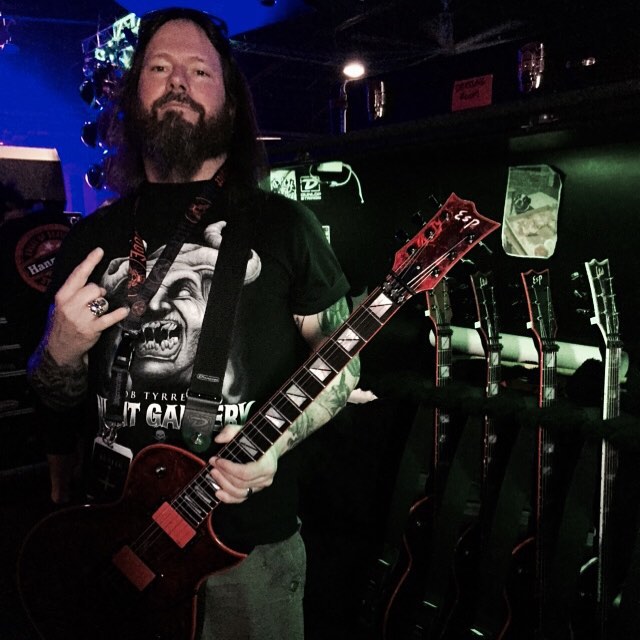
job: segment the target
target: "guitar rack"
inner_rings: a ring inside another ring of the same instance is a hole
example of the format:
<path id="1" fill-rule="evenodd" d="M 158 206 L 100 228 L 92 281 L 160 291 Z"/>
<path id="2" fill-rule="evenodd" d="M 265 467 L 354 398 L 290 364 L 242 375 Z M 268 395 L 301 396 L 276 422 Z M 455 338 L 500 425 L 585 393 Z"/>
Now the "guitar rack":
<path id="1" fill-rule="evenodd" d="M 619 610 L 624 614 L 614 620 L 611 635 L 600 637 L 592 628 L 587 636 L 570 630 L 572 616 L 584 615 L 584 605 L 580 601 L 578 580 L 582 571 L 581 561 L 589 556 L 595 516 L 593 506 L 597 492 L 599 468 L 599 443 L 605 438 L 629 458 L 631 467 L 640 452 L 640 417 L 624 413 L 615 419 L 603 420 L 599 408 L 580 405 L 572 400 L 562 399 L 550 407 L 539 408 L 533 398 L 510 388 L 488 399 L 481 388 L 468 384 L 453 382 L 445 387 L 435 387 L 429 379 L 403 380 L 403 397 L 419 405 L 425 416 L 432 407 L 468 417 L 463 429 L 476 429 L 480 439 L 482 421 L 487 415 L 501 424 L 501 434 L 509 434 L 510 442 L 506 457 L 498 462 L 497 480 L 492 484 L 491 515 L 483 514 L 483 505 L 471 504 L 477 497 L 477 492 L 467 501 L 464 517 L 468 521 L 495 516 L 496 504 L 501 500 L 511 501 L 510 508 L 518 511 L 502 517 L 502 523 L 509 522 L 516 528 L 505 536 L 499 530 L 493 538 L 503 540 L 516 540 L 519 530 L 526 529 L 531 513 L 509 493 L 516 494 L 518 488 L 508 484 L 521 482 L 520 496 L 530 497 L 534 450 L 536 428 L 549 429 L 558 443 L 570 443 L 562 449 L 566 454 L 562 484 L 566 491 L 564 509 L 559 509 L 553 528 L 555 541 L 548 553 L 557 553 L 550 563 L 548 590 L 544 597 L 555 604 L 549 608 L 549 619 L 545 624 L 568 629 L 566 634 L 535 636 L 532 628 L 530 638 L 572 637 L 576 640 L 628 640 L 639 637 L 637 607 L 627 606 Z M 478 573 L 474 597 L 465 601 L 465 609 L 454 614 L 458 619 L 448 619 L 436 632 L 423 631 L 423 638 L 453 640 L 476 637 L 503 638 L 504 591 L 509 589 L 507 571 L 511 558 L 512 547 L 482 550 L 486 557 L 476 558 L 474 570 Z M 636 560 L 626 574 L 616 575 L 616 583 L 624 603 L 625 589 L 632 600 L 640 588 L 640 530 L 636 527 L 634 515 L 624 505 L 639 503 L 640 479 L 636 486 L 619 486 L 616 491 L 624 497 L 620 505 L 624 512 L 618 520 L 619 531 L 614 534 L 631 542 L 619 548 L 618 571 L 628 566 L 632 557 Z M 505 634 L 505 638 L 529 639 L 519 628 L 516 635 Z M 441 573 L 441 566 L 429 568 L 429 572 Z M 442 545 L 443 550 L 453 548 L 450 540 Z M 424 585 L 434 581 L 428 575 L 424 575 Z M 447 599 L 447 588 L 443 587 L 442 600 Z M 438 551 L 431 549 L 431 555 L 438 558 Z M 415 611 L 406 614 L 420 619 Z M 452 468 L 457 456 L 466 454 L 456 451 Z M 430 429 L 427 420 L 421 427 Z M 389 580 L 392 566 L 384 579 Z M 372 617 L 369 611 L 367 619 L 370 625 Z"/>

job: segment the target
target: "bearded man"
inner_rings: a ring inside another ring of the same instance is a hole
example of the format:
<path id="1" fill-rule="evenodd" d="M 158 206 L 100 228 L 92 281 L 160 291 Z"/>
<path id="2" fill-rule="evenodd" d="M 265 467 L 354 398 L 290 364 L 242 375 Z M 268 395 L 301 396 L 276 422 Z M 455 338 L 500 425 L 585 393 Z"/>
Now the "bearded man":
<path id="1" fill-rule="evenodd" d="M 196 351 L 187 344 L 198 337 L 217 253 L 206 231 L 215 229 L 222 238 L 239 223 L 240 211 L 252 210 L 251 257 L 237 309 L 230 351 L 241 364 L 241 384 L 227 384 L 222 402 L 234 405 L 210 446 L 196 451 L 212 466 L 209 477 L 221 506 L 213 513 L 213 528 L 224 545 L 249 556 L 233 568 L 210 576 L 204 585 L 205 614 L 201 632 L 202 640 L 300 640 L 303 636 L 302 601 L 305 578 L 305 555 L 297 517 L 297 444 L 342 409 L 360 374 L 357 357 L 352 359 L 259 458 L 245 464 L 215 455 L 220 446 L 230 442 L 243 427 L 250 406 L 262 406 L 322 341 L 347 317 L 347 282 L 316 218 L 308 209 L 279 196 L 263 193 L 256 187 L 265 163 L 247 85 L 233 58 L 222 21 L 199 11 L 174 7 L 149 14 L 141 20 L 138 45 L 118 98 L 109 137 L 118 150 L 109 168 L 109 179 L 123 197 L 79 221 L 68 235 L 57 260 L 52 290 L 55 294 L 48 329 L 29 365 L 30 382 L 49 407 L 64 411 L 90 397 L 96 408 L 95 434 L 104 431 L 104 397 L 99 394 L 107 377 L 117 378 L 114 363 L 125 338 L 132 343 L 123 411 L 127 413 L 126 427 L 110 434 L 118 447 L 98 438 L 97 447 L 137 452 L 158 440 L 189 449 L 181 421 L 189 388 L 188 376 L 156 375 L 173 364 Z M 164 248 L 171 244 L 184 216 L 198 218 L 173 259 L 165 260 Z M 150 300 L 137 307 L 140 291 L 153 279 L 157 262 L 170 264 Z"/>

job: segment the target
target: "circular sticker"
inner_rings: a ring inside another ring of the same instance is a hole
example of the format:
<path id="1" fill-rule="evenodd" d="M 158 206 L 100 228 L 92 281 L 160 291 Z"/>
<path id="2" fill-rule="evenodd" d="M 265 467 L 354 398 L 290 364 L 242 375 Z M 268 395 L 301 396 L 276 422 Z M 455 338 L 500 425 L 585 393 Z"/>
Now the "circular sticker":
<path id="1" fill-rule="evenodd" d="M 30 287 L 40 292 L 45 292 L 52 278 L 53 268 L 55 257 L 63 239 L 69 231 L 69 227 L 63 224 L 54 223 L 41 225 L 24 233 L 18 242 L 15 251 L 15 266 L 22 280 Z"/>

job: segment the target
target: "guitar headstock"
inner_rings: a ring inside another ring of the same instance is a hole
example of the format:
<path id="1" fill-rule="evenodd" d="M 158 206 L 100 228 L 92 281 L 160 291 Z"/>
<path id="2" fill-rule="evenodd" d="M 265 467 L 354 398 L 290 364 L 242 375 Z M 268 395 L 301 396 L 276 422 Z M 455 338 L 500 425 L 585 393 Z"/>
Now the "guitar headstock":
<path id="1" fill-rule="evenodd" d="M 478 243 L 489 234 L 499 228 L 500 224 L 479 214 L 473 202 L 459 198 L 452 193 L 442 207 L 424 227 L 396 253 L 392 269 L 394 278 L 404 290 L 403 294 L 412 295 L 419 292 L 433 290 L 451 268 L 455 264 Z"/>
<path id="2" fill-rule="evenodd" d="M 619 341 L 619 319 L 616 304 L 616 300 L 612 285 L 613 278 L 610 274 L 609 259 L 598 261 L 594 259 L 585 263 L 592 299 L 594 313 L 590 323 L 597 325 L 601 332 L 606 343 L 612 340 Z"/>
<path id="3" fill-rule="evenodd" d="M 547 351 L 555 349 L 555 336 L 557 328 L 555 319 L 550 290 L 550 280 L 549 269 L 538 272 L 531 270 L 520 274 L 524 286 L 529 316 L 528 328 L 533 332 L 541 351 Z"/>
<path id="4" fill-rule="evenodd" d="M 446 278 L 442 278 L 438 283 L 434 289 L 428 291 L 426 296 L 427 302 L 427 316 L 431 318 L 437 329 L 441 330 L 450 326 L 452 317 L 452 311 L 449 294 L 449 290 Z"/>
<path id="5" fill-rule="evenodd" d="M 499 332 L 497 308 L 495 297 L 495 289 L 493 273 L 489 272 L 484 273 L 478 271 L 470 276 L 476 307 L 478 319 L 474 325 L 480 334 L 484 347 L 488 351 L 494 351 L 500 349 L 500 336 Z"/>

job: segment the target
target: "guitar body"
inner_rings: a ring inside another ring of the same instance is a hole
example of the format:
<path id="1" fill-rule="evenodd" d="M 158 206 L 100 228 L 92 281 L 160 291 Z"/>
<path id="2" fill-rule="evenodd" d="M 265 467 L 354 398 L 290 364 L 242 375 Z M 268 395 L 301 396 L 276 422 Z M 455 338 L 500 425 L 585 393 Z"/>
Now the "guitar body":
<path id="1" fill-rule="evenodd" d="M 211 527 L 210 517 L 183 549 L 154 523 L 152 516 L 163 502 L 169 499 L 201 470 L 205 463 L 183 450 L 164 445 L 153 445 L 142 450 L 133 461 L 123 496 L 118 502 L 109 505 L 83 506 L 63 510 L 47 517 L 32 530 L 25 541 L 19 558 L 18 577 L 21 598 L 33 625 L 44 640 L 191 640 L 195 635 L 196 597 L 198 588 L 208 575 L 238 563 L 245 556 L 227 548 L 218 541 Z M 130 578 L 114 565 L 113 557 L 125 546 L 132 548 L 145 567 L 129 559 Z M 153 572 L 153 579 L 143 588 L 138 581 L 147 568 Z"/>
<path id="2" fill-rule="evenodd" d="M 430 495 L 419 500 L 413 505 L 403 538 L 403 549 L 397 564 L 395 585 L 385 611 L 383 625 L 383 640 L 401 640 L 427 638 L 438 611 L 429 612 L 422 604 L 424 592 L 424 578 L 429 571 L 428 562 L 433 528 L 435 500 Z"/>
<path id="3" fill-rule="evenodd" d="M 538 618 L 541 610 L 541 605 L 539 601 L 540 594 L 536 593 L 537 582 L 536 573 L 536 539 L 532 536 L 521 541 L 512 551 L 511 564 L 506 586 L 506 593 L 508 616 L 505 620 L 505 624 L 498 640 L 533 640 L 539 636 L 541 622 Z"/>

